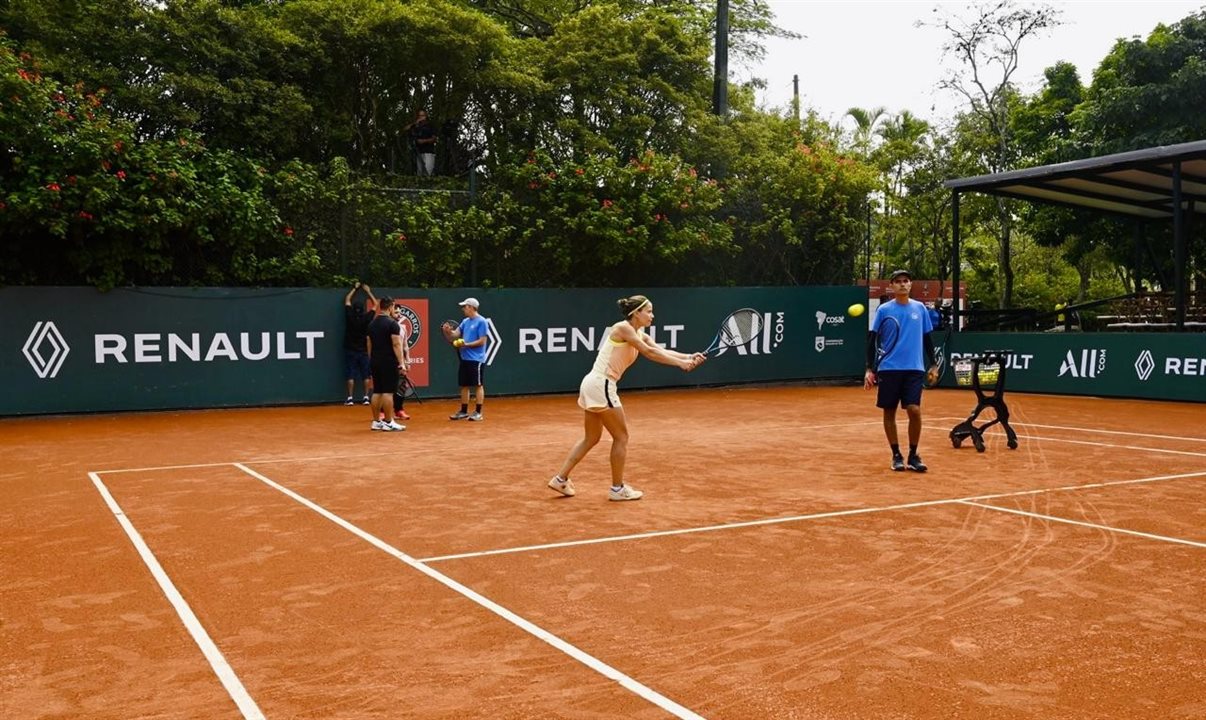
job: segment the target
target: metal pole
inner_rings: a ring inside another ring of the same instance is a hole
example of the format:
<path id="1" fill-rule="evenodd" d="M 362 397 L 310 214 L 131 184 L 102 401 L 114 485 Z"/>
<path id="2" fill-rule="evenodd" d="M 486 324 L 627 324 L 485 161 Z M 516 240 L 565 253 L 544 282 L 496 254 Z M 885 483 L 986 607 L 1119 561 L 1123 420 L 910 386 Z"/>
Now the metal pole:
<path id="1" fill-rule="evenodd" d="M 951 267 L 952 289 L 952 332 L 957 333 L 961 330 L 961 319 L 962 313 L 960 293 L 960 197 L 959 191 L 954 191 L 952 197 L 952 246 Z"/>
<path id="2" fill-rule="evenodd" d="M 728 78 L 728 45 L 729 23 L 729 0 L 717 0 L 717 9 L 715 53 L 714 101 L 713 106 L 714 114 L 722 118 L 727 116 L 728 110 L 727 84 Z"/>
<path id="3" fill-rule="evenodd" d="M 871 257 L 871 224 L 872 218 L 871 199 L 869 194 L 866 201 L 866 207 L 865 250 L 865 278 L 867 283 L 868 291 L 870 291 Z"/>
<path id="4" fill-rule="evenodd" d="M 1173 166 L 1173 201 L 1174 223 L 1174 279 L 1175 301 L 1175 317 L 1176 329 L 1180 332 L 1184 331 L 1186 303 L 1186 246 L 1184 214 L 1182 207 L 1182 166 L 1180 161 L 1174 161 Z"/>
<path id="5" fill-rule="evenodd" d="M 799 77 L 796 73 L 793 77 L 793 109 L 797 127 L 799 126 L 801 105 L 799 93 Z"/>

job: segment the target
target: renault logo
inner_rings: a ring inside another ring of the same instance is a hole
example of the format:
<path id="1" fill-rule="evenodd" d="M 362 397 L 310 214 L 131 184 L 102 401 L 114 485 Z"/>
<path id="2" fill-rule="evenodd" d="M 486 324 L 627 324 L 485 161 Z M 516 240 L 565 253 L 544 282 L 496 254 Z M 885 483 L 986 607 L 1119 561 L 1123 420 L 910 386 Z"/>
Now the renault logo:
<path id="1" fill-rule="evenodd" d="M 1138 377 L 1142 381 L 1148 380 L 1152 373 L 1155 367 L 1154 359 L 1150 350 L 1146 349 L 1141 352 L 1134 365 Z"/>
<path id="2" fill-rule="evenodd" d="M 23 346 L 23 353 L 33 368 L 39 378 L 54 378 L 60 369 L 70 349 L 52 321 L 37 322 Z M 47 345 L 48 354 L 43 356 L 43 345 Z"/>

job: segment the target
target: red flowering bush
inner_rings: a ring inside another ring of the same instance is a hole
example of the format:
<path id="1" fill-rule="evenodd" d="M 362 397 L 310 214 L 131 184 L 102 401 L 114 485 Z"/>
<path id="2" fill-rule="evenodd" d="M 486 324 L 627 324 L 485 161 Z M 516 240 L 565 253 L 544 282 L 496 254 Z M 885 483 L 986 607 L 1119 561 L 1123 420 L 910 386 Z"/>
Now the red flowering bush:
<path id="1" fill-rule="evenodd" d="M 153 141 L 138 138 L 131 124 L 118 118 L 105 107 L 104 93 L 61 84 L 40 72 L 34 58 L 16 52 L 11 42 L 0 36 L 0 219 L 0 233 L 8 247 L 0 258 L 0 282 L 75 283 L 81 278 L 102 288 L 134 283 L 149 284 L 260 283 L 286 279 L 308 264 L 306 249 L 280 230 L 282 223 L 270 198 L 271 178 L 261 178 L 252 162 L 231 153 L 210 151 L 192 135 Z"/>

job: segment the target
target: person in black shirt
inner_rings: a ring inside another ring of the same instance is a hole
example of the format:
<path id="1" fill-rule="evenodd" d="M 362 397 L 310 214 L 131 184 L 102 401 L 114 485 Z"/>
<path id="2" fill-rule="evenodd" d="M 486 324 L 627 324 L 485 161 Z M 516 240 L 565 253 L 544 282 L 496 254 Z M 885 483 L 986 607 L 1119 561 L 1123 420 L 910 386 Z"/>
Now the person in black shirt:
<path id="1" fill-rule="evenodd" d="M 430 122 L 426 111 L 419 110 L 414 121 L 404 129 L 409 131 L 416 156 L 416 164 L 417 174 L 421 176 L 430 176 L 434 174 L 437 134 L 435 129 Z"/>
<path id="2" fill-rule="evenodd" d="M 371 431 L 399 431 L 407 429 L 393 419 L 393 397 L 399 386 L 399 376 L 406 366 L 399 323 L 393 319 L 393 299 L 388 297 L 378 299 L 377 314 L 368 325 L 367 338 L 373 385 L 370 407 L 372 419 Z"/>
<path id="3" fill-rule="evenodd" d="M 363 381 L 364 385 L 363 403 L 368 406 L 372 392 L 372 383 L 366 341 L 367 326 L 372 319 L 377 301 L 368 285 L 357 282 L 345 297 L 345 330 L 344 345 L 346 388 L 347 396 L 344 405 L 354 405 L 354 385 L 357 380 Z M 363 290 L 368 297 L 368 301 L 365 306 L 352 300 L 359 290 Z"/>

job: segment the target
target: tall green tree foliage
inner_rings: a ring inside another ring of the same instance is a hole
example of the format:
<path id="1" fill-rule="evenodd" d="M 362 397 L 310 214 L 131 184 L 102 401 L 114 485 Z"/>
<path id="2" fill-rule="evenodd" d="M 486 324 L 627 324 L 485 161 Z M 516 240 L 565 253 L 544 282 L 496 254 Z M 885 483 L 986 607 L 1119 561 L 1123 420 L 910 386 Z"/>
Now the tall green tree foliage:
<path id="1" fill-rule="evenodd" d="M 969 7 L 965 16 L 945 14 L 935 23 L 949 35 L 943 51 L 958 62 L 940 85 L 961 96 L 966 102 L 967 113 L 975 119 L 974 127 L 979 128 L 991 141 L 984 144 L 983 163 L 986 174 L 1008 170 L 1018 159 L 1010 120 L 1012 106 L 1017 100 L 1017 90 L 1013 82 L 1023 41 L 1059 24 L 1058 12 L 1049 5 L 1019 6 L 1012 0 L 1001 0 L 995 4 Z M 1002 277 L 999 307 L 1011 307 L 1014 276 L 1012 266 L 1013 202 L 998 197 L 996 216 L 999 266 Z"/>
<path id="2" fill-rule="evenodd" d="M 32 56 L 19 54 L 9 41 L 0 38 L 0 234 L 4 239 L 4 252 L 0 256 L 0 282 L 70 283 L 84 281 L 104 287 L 128 283 L 160 284 L 222 282 L 227 278 L 237 283 L 288 283 L 305 276 L 315 260 L 312 252 L 280 217 L 271 199 L 275 179 L 267 169 L 228 151 L 207 149 L 191 132 L 164 139 L 140 139 L 130 122 L 114 116 L 102 95 L 59 83 L 43 74 Z"/>

